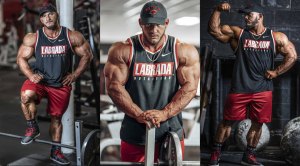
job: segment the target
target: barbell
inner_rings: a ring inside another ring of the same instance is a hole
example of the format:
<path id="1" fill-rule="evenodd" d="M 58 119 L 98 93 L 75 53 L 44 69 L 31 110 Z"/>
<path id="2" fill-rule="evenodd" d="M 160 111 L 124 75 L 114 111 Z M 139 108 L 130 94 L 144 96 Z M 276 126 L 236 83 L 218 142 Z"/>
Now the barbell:
<path id="1" fill-rule="evenodd" d="M 82 121 L 76 121 L 75 124 L 75 137 L 76 145 L 74 146 L 64 144 L 56 143 L 49 141 L 39 139 L 35 139 L 32 141 L 39 143 L 51 145 L 54 145 L 66 148 L 76 150 L 76 165 L 79 166 L 93 166 L 90 164 L 98 165 L 95 163 L 99 163 L 100 159 L 99 154 L 100 154 L 99 150 L 100 140 L 99 133 L 100 135 L 100 130 L 97 129 L 90 132 L 86 137 L 83 142 L 82 147 L 81 144 L 81 139 Z M 1 132 L 0 131 L 0 136 L 4 136 L 14 138 L 20 139 L 24 138 L 24 136 L 20 136 L 18 135 Z"/>

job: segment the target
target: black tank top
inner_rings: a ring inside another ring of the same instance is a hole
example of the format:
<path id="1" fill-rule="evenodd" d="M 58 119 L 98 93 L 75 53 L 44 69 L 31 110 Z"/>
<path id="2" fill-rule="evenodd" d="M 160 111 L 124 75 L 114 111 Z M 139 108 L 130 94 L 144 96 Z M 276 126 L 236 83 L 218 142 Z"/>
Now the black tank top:
<path id="1" fill-rule="evenodd" d="M 276 53 L 274 37 L 273 38 L 272 29 L 266 28 L 264 33 L 260 36 L 256 36 L 246 29 L 243 29 L 239 38 L 238 46 L 235 51 L 236 59 L 234 66 L 231 90 L 232 93 L 253 93 L 273 90 L 273 85 L 272 80 L 267 79 L 265 76 L 266 71 L 274 69 L 274 60 Z"/>
<path id="2" fill-rule="evenodd" d="M 165 44 L 161 49 L 154 53 L 145 50 L 141 41 L 142 35 L 137 35 L 127 39 L 132 45 L 132 53 L 130 61 L 128 62 L 129 70 L 129 77 L 125 87 L 135 104 L 139 106 L 143 111 L 151 109 L 156 109 L 161 110 L 169 103 L 179 88 L 179 84 L 176 72 L 178 64 L 176 54 L 176 38 L 169 36 L 165 36 Z M 136 120 L 126 115 L 125 116 L 122 124 L 120 136 L 122 140 L 134 144 L 145 145 L 145 125 L 137 122 Z M 183 139 L 182 116 L 180 112 L 178 115 L 171 118 L 161 124 L 160 128 L 156 128 L 156 135 L 155 140 L 159 142 L 168 131 L 173 131 L 177 133 L 181 140 Z"/>
<path id="3" fill-rule="evenodd" d="M 43 80 L 40 82 L 49 86 L 58 87 L 62 87 L 62 80 L 65 75 L 69 72 L 71 72 L 71 66 L 73 51 L 69 40 L 68 29 L 65 27 L 61 27 L 60 34 L 55 38 L 51 38 L 47 36 L 44 32 L 43 28 L 40 28 L 37 32 L 37 39 L 35 47 L 35 55 L 36 61 L 34 65 L 34 72 L 43 75 Z"/>

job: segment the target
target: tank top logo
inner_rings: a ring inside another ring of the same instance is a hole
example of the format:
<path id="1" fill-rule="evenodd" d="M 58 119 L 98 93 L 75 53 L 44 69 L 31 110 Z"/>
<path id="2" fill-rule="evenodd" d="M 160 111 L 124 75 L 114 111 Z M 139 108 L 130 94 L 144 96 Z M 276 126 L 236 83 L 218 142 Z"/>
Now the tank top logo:
<path id="1" fill-rule="evenodd" d="M 161 63 L 150 64 L 146 63 L 135 63 L 134 66 L 133 76 L 152 77 L 168 76 L 172 76 L 173 72 L 173 70 L 174 62 L 165 62 Z"/>
<path id="2" fill-rule="evenodd" d="M 266 50 L 270 48 L 270 41 L 258 41 L 249 39 L 245 39 L 244 42 L 244 48 L 260 49 L 262 49 Z"/>
<path id="3" fill-rule="evenodd" d="M 59 45 L 55 46 L 41 46 L 41 53 L 42 57 L 47 57 L 52 55 L 52 56 L 56 55 L 54 56 L 64 56 L 66 52 L 66 47 L 68 46 L 64 45 Z"/>

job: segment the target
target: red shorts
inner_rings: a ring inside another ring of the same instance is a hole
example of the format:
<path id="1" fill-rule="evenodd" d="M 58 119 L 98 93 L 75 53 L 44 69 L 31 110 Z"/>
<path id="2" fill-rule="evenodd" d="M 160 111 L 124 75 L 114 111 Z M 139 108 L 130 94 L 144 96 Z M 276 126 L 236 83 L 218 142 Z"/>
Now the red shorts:
<path id="1" fill-rule="evenodd" d="M 34 103 L 39 104 L 42 98 L 48 98 L 47 112 L 51 115 L 60 117 L 63 115 L 67 108 L 69 103 L 70 94 L 72 87 L 70 86 L 64 86 L 59 88 L 47 86 L 40 84 L 36 84 L 30 81 L 31 80 L 26 80 L 23 84 L 21 91 L 31 90 L 35 92 L 36 93 L 38 98 Z"/>
<path id="2" fill-rule="evenodd" d="M 266 123 L 271 122 L 272 110 L 272 91 L 266 91 L 264 92 L 255 93 L 239 94 L 228 94 L 224 110 L 224 120 L 242 120 L 247 118 L 247 108 L 249 108 L 249 118 L 254 121 L 261 123 Z"/>
<path id="3" fill-rule="evenodd" d="M 124 141 L 121 141 L 121 160 L 125 162 L 145 162 L 145 146 L 141 145 L 138 145 L 130 144 Z M 160 143 L 156 143 L 155 146 L 154 162 L 158 162 L 159 152 L 160 147 Z M 184 140 L 182 140 L 181 142 L 180 140 L 182 151 L 182 160 L 184 156 Z"/>

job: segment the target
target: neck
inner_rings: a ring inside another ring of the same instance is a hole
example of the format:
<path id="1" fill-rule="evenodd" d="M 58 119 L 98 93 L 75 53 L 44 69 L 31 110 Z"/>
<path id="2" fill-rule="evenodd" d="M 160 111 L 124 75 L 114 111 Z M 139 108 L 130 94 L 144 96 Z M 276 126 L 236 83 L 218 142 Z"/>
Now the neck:
<path id="1" fill-rule="evenodd" d="M 258 25 L 251 29 L 250 31 L 255 34 L 257 35 L 261 35 L 265 30 L 265 26 L 262 24 L 258 24 Z"/>
<path id="2" fill-rule="evenodd" d="M 58 36 L 60 32 L 61 28 L 61 26 L 59 25 L 54 26 L 56 27 L 51 28 L 51 29 L 44 26 L 44 31 L 46 34 L 48 36 L 52 38 L 54 38 Z"/>
<path id="3" fill-rule="evenodd" d="M 146 40 L 144 35 L 142 35 L 142 42 L 145 48 L 148 50 L 152 52 L 155 52 L 161 48 L 162 48 L 165 42 L 165 35 L 163 35 L 161 39 L 155 44 L 153 44 Z"/>

